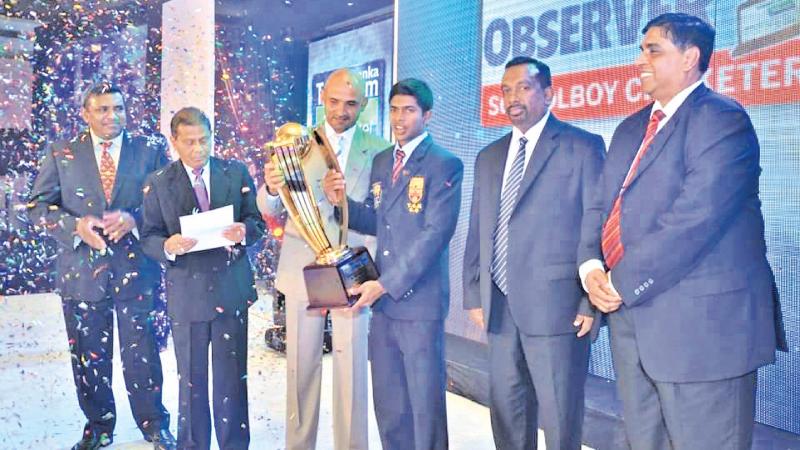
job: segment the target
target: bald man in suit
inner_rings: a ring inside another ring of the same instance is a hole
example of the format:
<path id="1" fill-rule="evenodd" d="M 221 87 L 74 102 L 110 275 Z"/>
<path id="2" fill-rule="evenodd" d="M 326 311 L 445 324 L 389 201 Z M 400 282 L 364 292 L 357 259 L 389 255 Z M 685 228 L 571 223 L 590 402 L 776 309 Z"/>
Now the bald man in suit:
<path id="1" fill-rule="evenodd" d="M 277 270 L 276 288 L 286 295 L 287 367 L 287 412 L 286 441 L 288 450 L 315 449 L 320 408 L 322 343 L 326 319 L 319 311 L 307 311 L 308 298 L 301 269 L 314 261 L 315 255 L 298 233 L 294 223 L 287 223 Z M 333 411 L 334 445 L 336 449 L 368 449 L 368 412 L 367 343 L 369 323 L 369 310 L 354 312 L 332 309 L 333 340 Z M 347 193 L 355 199 L 362 200 L 368 195 L 370 173 L 374 156 L 391 145 L 381 138 L 365 132 L 356 123 L 367 102 L 364 93 L 364 82 L 359 74 L 349 69 L 338 69 L 329 76 L 322 91 L 322 98 L 325 108 L 325 120 L 316 130 L 326 136 L 348 178 Z M 277 194 L 284 181 L 277 167 L 268 161 L 265 170 L 266 186 L 259 191 L 258 202 L 262 213 L 276 216 L 285 211 Z M 348 246 L 366 246 L 374 255 L 376 238 L 352 231 L 348 236 Z M 320 206 L 325 213 L 327 229 L 337 229 L 332 210 L 323 201 Z M 317 198 L 323 198 L 318 180 L 312 180 Z M 320 161 L 322 156 L 311 154 L 310 158 Z"/>

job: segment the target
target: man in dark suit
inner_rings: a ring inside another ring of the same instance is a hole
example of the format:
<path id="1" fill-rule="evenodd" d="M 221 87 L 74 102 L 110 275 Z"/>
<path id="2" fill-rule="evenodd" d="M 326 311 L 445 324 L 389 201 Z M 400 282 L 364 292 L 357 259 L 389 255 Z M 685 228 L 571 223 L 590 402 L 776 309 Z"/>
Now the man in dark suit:
<path id="1" fill-rule="evenodd" d="M 394 85 L 390 93 L 390 123 L 398 144 L 376 155 L 370 179 L 370 194 L 363 203 L 348 198 L 350 228 L 377 237 L 376 263 L 381 274 L 378 280 L 365 282 L 352 291 L 360 298 L 353 308 L 374 307 L 369 339 L 373 394 L 377 422 L 384 449 L 443 449 L 448 447 L 445 396 L 445 371 L 443 347 L 444 323 L 449 303 L 448 246 L 456 225 L 460 204 L 463 164 L 456 156 L 434 143 L 424 128 L 432 115 L 433 95 L 426 83 L 415 79 L 405 79 Z M 344 176 L 330 171 L 323 182 L 326 194 L 332 201 L 345 193 Z"/>
<path id="2" fill-rule="evenodd" d="M 759 196 L 759 143 L 748 115 L 738 103 L 707 88 L 702 81 L 713 51 L 715 30 L 698 17 L 670 12 L 654 18 L 645 26 L 640 55 L 636 61 L 643 91 L 655 101 L 624 120 L 615 130 L 593 205 L 584 222 L 579 253 L 580 271 L 592 303 L 608 315 L 614 366 L 623 407 L 626 434 L 633 449 L 749 449 L 752 441 L 757 367 L 773 362 L 776 343 L 774 280 L 767 258 Z"/>
<path id="3" fill-rule="evenodd" d="M 181 159 L 149 176 L 145 184 L 143 246 L 146 253 L 166 265 L 166 289 L 168 312 L 173 321 L 173 335 L 179 378 L 178 448 L 209 449 L 211 442 L 211 420 L 209 408 L 208 363 L 209 343 L 212 348 L 214 423 L 218 445 L 222 449 L 247 449 L 249 444 L 249 428 L 247 394 L 247 338 L 248 308 L 257 298 L 252 270 L 245 246 L 255 244 L 264 234 L 265 226 L 256 207 L 254 184 L 245 166 L 239 162 L 210 158 L 213 142 L 210 121 L 198 108 L 180 109 L 171 120 L 171 142 Z M 231 242 L 230 246 L 191 252 L 197 241 L 181 234 L 180 217 L 232 204 L 234 223 L 223 230 L 222 236 Z"/>
<path id="4" fill-rule="evenodd" d="M 90 129 L 69 142 L 54 144 L 43 157 L 31 196 L 29 216 L 44 228 L 59 243 L 56 287 L 61 296 L 70 348 L 74 379 L 81 408 L 87 418 L 83 437 L 72 449 L 94 449 L 112 444 L 116 415 L 112 388 L 113 316 L 116 311 L 125 381 L 134 418 L 146 439 L 153 442 L 156 448 L 174 448 L 175 441 L 169 431 L 169 415 L 161 403 L 162 369 L 150 319 L 153 309 L 153 294 L 161 280 L 159 266 L 142 252 L 138 234 L 142 228 L 142 188 L 146 175 L 168 163 L 163 140 L 128 135 L 125 130 L 126 112 L 122 91 L 107 83 L 99 83 L 88 91 L 83 102 L 82 115 Z"/>
<path id="5" fill-rule="evenodd" d="M 579 449 L 581 445 L 584 387 L 588 366 L 589 336 L 593 321 L 591 307 L 583 294 L 575 267 L 582 218 L 602 166 L 604 147 L 602 138 L 560 121 L 549 110 L 553 95 L 550 70 L 546 64 L 529 57 L 516 57 L 507 63 L 502 80 L 502 90 L 506 112 L 513 125 L 512 131 L 480 151 L 476 161 L 471 216 L 464 263 L 464 306 L 473 322 L 488 331 L 491 418 L 495 443 L 498 449 L 536 449 L 538 420 L 540 415 L 548 449 Z"/>

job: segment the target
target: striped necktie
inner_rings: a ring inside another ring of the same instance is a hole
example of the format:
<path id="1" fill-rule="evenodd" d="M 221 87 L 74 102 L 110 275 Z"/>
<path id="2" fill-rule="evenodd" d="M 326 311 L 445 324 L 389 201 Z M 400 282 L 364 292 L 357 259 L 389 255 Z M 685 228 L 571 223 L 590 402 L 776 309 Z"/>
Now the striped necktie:
<path id="1" fill-rule="evenodd" d="M 402 149 L 398 148 L 395 152 L 395 162 L 393 166 L 392 173 L 392 184 L 394 185 L 399 177 L 403 167 L 404 166 L 403 161 L 405 154 Z"/>
<path id="2" fill-rule="evenodd" d="M 624 247 L 621 238 L 621 206 L 623 194 L 637 173 L 638 167 L 642 159 L 649 147 L 657 132 L 659 123 L 666 115 L 660 110 L 656 110 L 652 115 L 647 127 L 645 136 L 641 145 L 632 163 L 610 213 L 603 227 L 601 237 L 601 247 L 606 265 L 609 269 L 613 269 L 617 265 L 624 255 Z"/>
<path id="3" fill-rule="evenodd" d="M 507 266 L 508 238 L 508 228 L 510 217 L 516 203 L 517 195 L 524 175 L 526 153 L 525 148 L 528 141 L 524 136 L 519 139 L 519 149 L 513 161 L 502 191 L 500 209 L 493 238 L 493 256 L 490 268 L 492 278 L 497 286 L 504 295 L 508 295 Z"/>

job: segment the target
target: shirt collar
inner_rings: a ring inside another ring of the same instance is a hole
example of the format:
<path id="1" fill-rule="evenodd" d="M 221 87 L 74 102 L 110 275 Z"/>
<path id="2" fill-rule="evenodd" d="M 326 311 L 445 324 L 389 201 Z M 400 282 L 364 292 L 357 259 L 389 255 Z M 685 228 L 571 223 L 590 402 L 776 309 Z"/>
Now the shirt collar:
<path id="1" fill-rule="evenodd" d="M 111 146 L 108 151 L 111 152 L 121 148 L 122 141 L 125 131 L 123 130 L 119 135 L 114 138 L 110 140 Z M 92 140 L 93 149 L 96 151 L 100 151 L 100 147 L 101 143 L 106 141 L 95 134 L 91 128 L 89 128 L 89 132 Z"/>
<path id="2" fill-rule="evenodd" d="M 661 120 L 661 124 L 666 123 L 675 113 L 693 91 L 703 83 L 702 79 L 679 91 L 666 105 L 662 105 L 659 101 L 655 101 L 651 110 L 651 114 L 657 110 L 661 110 L 666 116 Z"/>
<path id="3" fill-rule="evenodd" d="M 210 158 L 202 169 L 201 175 L 205 182 L 208 178 L 210 173 L 209 170 L 210 162 Z M 190 181 L 194 182 L 194 175 L 193 170 L 195 170 L 181 161 L 181 164 L 189 177 Z"/>
<path id="4" fill-rule="evenodd" d="M 424 132 L 401 147 L 398 141 L 395 144 L 395 153 L 399 148 L 404 152 L 403 165 L 407 162 L 413 152 L 419 145 L 424 139 L 428 137 L 428 132 L 424 130 Z"/>
<path id="5" fill-rule="evenodd" d="M 344 138 L 345 149 L 349 148 L 349 144 L 352 142 L 356 129 L 357 125 L 354 125 L 342 133 L 337 133 L 330 124 L 325 120 L 324 127 L 326 136 L 332 145 L 336 145 L 340 136 Z"/>
<path id="6" fill-rule="evenodd" d="M 524 136 L 527 139 L 526 148 L 534 148 L 528 146 L 535 146 L 542 132 L 544 127 L 550 116 L 549 108 L 540 120 L 524 133 L 520 129 L 515 126 L 512 129 L 512 145 L 518 145 L 519 139 Z"/>

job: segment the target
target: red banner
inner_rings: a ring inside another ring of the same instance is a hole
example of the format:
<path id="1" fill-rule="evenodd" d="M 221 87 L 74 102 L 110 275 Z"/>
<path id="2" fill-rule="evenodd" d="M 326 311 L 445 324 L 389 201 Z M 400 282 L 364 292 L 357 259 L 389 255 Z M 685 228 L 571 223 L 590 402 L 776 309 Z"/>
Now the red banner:
<path id="1" fill-rule="evenodd" d="M 710 69 L 706 74 L 706 83 L 716 91 L 734 98 L 745 106 L 775 104 L 800 103 L 800 39 L 794 39 L 738 57 L 733 57 L 729 49 L 715 52 Z M 579 120 L 626 116 L 646 105 L 650 100 L 641 90 L 637 67 L 632 64 L 557 75 L 553 76 L 554 95 L 552 109 L 563 120 Z M 481 105 L 481 124 L 485 127 L 506 126 L 510 124 L 504 110 L 500 84 L 482 86 Z"/>

